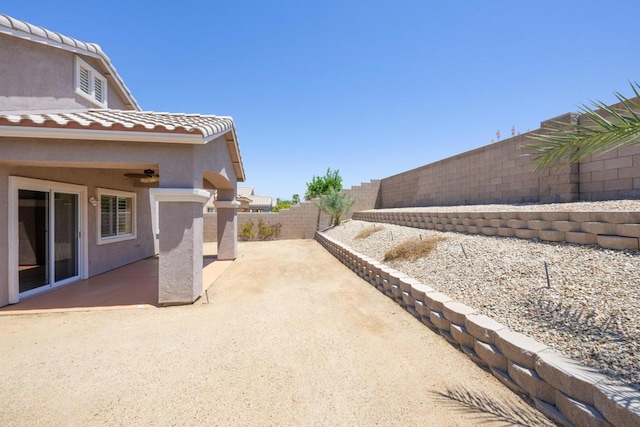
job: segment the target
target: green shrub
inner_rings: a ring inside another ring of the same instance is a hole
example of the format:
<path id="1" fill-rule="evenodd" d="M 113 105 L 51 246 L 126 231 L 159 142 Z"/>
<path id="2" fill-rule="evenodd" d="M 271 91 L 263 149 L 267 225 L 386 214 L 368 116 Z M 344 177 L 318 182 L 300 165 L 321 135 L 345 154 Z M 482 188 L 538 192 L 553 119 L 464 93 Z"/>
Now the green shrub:
<path id="1" fill-rule="evenodd" d="M 238 234 L 240 240 L 243 241 L 248 241 L 254 238 L 253 227 L 254 225 L 252 221 L 249 221 L 243 225 L 242 226 Z"/>
<path id="2" fill-rule="evenodd" d="M 278 238 L 281 232 L 282 224 L 280 223 L 273 224 L 271 225 L 260 219 L 258 225 L 258 240 L 266 241 L 269 240 L 274 240 Z"/>

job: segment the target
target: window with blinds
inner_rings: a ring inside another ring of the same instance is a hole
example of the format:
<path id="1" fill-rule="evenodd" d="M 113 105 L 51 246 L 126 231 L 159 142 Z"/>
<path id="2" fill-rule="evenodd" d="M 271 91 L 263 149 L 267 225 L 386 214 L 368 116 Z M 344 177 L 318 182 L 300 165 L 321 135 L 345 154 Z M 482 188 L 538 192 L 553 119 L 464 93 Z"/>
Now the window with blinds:
<path id="1" fill-rule="evenodd" d="M 87 99 L 97 106 L 107 108 L 107 81 L 105 77 L 78 56 L 76 56 L 76 93 L 86 99 Z"/>
<path id="2" fill-rule="evenodd" d="M 98 189 L 100 203 L 99 206 L 100 211 L 99 216 L 99 243 L 104 243 L 135 238 L 135 193 L 117 192 L 112 190 Z"/>

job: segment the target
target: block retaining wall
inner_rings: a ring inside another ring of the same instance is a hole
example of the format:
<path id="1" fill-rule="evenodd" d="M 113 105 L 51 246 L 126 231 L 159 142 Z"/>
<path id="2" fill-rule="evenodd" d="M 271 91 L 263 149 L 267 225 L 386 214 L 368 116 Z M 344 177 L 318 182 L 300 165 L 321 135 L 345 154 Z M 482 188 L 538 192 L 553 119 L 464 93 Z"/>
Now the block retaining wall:
<path id="1" fill-rule="evenodd" d="M 579 425 L 600 426 L 640 426 L 640 392 L 616 382 L 597 371 L 584 366 L 573 360 L 522 334 L 510 330 L 505 326 L 484 315 L 476 314 L 473 308 L 457 302 L 428 286 L 367 256 L 361 255 L 319 231 L 315 236 L 316 240 L 340 261 L 361 277 L 404 308 L 418 320 L 464 352 L 477 364 L 490 370 L 498 380 L 513 391 L 530 397 L 539 411 L 563 426 Z"/>
<path id="2" fill-rule="evenodd" d="M 459 232 L 492 236 L 514 237 L 555 242 L 565 242 L 577 244 L 591 244 L 610 249 L 627 249 L 636 250 L 640 249 L 640 212 L 513 212 L 423 212 L 398 209 L 396 210 L 372 210 L 353 213 L 353 219 L 371 222 L 386 223 L 417 228 Z"/>

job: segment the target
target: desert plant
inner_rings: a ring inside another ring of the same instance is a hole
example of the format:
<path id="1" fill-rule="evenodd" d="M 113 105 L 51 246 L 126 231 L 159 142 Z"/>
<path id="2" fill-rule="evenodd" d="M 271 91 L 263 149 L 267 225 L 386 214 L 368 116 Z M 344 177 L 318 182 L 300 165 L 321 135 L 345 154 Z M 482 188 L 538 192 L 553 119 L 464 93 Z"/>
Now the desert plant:
<path id="1" fill-rule="evenodd" d="M 432 236 L 424 238 L 407 240 L 392 248 L 385 253 L 383 260 L 386 261 L 391 261 L 395 260 L 400 261 L 414 261 L 427 256 L 434 250 L 438 242 L 446 240 L 446 238 L 441 236 Z"/>
<path id="2" fill-rule="evenodd" d="M 317 205 L 319 209 L 329 214 L 332 218 L 332 224 L 335 226 L 339 225 L 341 217 L 352 207 L 356 200 L 355 198 L 347 195 L 331 188 L 328 193 L 321 196 Z"/>
<path id="3" fill-rule="evenodd" d="M 522 146 L 531 152 L 536 163 L 536 170 L 546 169 L 558 165 L 578 162 L 588 156 L 600 152 L 605 152 L 637 143 L 640 136 L 640 102 L 636 100 L 630 100 L 616 91 L 615 95 L 622 105 L 615 107 L 610 107 L 599 101 L 592 101 L 592 108 L 583 104 L 580 108 L 581 115 L 580 120 L 590 124 L 578 124 L 555 123 L 555 127 L 543 129 L 549 134 L 531 135 L 528 137 L 536 141 Z M 640 99 L 640 85 L 632 82 L 631 86 L 636 97 Z"/>
<path id="4" fill-rule="evenodd" d="M 375 233 L 380 231 L 384 229 L 384 226 L 377 226 L 377 228 L 374 224 L 374 226 L 365 228 L 359 232 L 359 233 L 354 236 L 354 239 L 364 239 L 370 236 Z"/>
<path id="5" fill-rule="evenodd" d="M 238 234 L 239 237 L 241 241 L 248 241 L 254 238 L 253 230 L 254 225 L 252 221 L 249 221 L 242 225 Z"/>
<path id="6" fill-rule="evenodd" d="M 282 225 L 281 223 L 269 224 L 261 219 L 260 219 L 258 223 L 258 239 L 264 241 L 277 239 L 281 233 Z"/>

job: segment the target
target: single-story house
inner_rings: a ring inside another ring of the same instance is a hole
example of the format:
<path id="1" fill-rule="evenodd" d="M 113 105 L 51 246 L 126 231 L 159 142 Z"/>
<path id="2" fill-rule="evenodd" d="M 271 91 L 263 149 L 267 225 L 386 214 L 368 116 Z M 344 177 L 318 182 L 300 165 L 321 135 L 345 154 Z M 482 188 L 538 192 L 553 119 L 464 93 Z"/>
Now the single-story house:
<path id="1" fill-rule="evenodd" d="M 203 240 L 203 207 L 213 189 L 217 190 L 217 255 L 220 260 L 235 260 L 237 240 L 237 182 L 244 182 L 245 176 L 233 119 L 221 116 L 143 111 L 106 55 L 97 44 L 86 43 L 5 15 L 0 15 L 0 255 L 0 306 L 16 303 L 22 298 L 99 274 L 154 255 L 159 254 L 159 304 L 190 304 L 202 294 Z"/>

